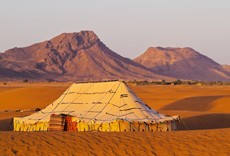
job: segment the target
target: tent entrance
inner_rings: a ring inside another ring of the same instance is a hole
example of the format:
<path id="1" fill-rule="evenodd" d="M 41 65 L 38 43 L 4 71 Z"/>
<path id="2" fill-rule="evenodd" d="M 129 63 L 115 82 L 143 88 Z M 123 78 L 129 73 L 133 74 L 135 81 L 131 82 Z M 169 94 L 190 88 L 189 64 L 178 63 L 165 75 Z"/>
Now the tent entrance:
<path id="1" fill-rule="evenodd" d="M 50 118 L 50 121 L 48 131 L 77 131 L 77 127 L 76 125 L 77 123 L 72 121 L 72 119 L 73 117 L 68 115 L 62 114 L 60 115 L 52 114 Z"/>

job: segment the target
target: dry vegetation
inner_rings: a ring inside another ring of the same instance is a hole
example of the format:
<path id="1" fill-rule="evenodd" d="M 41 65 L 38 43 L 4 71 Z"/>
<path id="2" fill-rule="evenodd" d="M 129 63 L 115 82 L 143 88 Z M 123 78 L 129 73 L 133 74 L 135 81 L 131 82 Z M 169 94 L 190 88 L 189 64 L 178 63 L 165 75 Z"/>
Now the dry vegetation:
<path id="1" fill-rule="evenodd" d="M 172 115 L 180 115 L 186 126 L 190 130 L 186 131 L 171 132 L 143 133 L 102 133 L 88 132 L 84 133 L 46 132 L 0 132 L 0 151 L 1 155 L 230 155 L 230 86 L 223 85 L 221 86 L 189 86 L 185 85 L 175 86 L 162 86 L 147 85 L 143 86 L 131 86 L 138 96 L 142 98 L 149 106 L 162 113 Z M 32 84 L 26 83 L 11 83 L 6 85 L 2 84 L 0 87 L 0 131 L 6 130 L 10 130 L 10 119 L 14 116 L 25 116 L 34 112 L 15 112 L 10 110 L 19 110 L 43 108 L 57 98 L 71 84 L 55 83 L 49 83 L 45 84 L 41 83 Z"/>

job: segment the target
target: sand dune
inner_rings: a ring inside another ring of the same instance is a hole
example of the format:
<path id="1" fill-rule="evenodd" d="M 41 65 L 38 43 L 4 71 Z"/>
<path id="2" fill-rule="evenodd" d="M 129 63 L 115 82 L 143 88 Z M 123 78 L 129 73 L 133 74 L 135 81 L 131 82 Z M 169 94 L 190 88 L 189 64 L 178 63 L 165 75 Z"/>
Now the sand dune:
<path id="1" fill-rule="evenodd" d="M 230 93 L 230 86 L 132 86 L 137 95 L 141 97 L 148 105 L 157 110 L 162 110 L 166 109 L 175 110 L 181 110 L 196 111 L 212 111 L 210 110 L 217 112 L 230 112 L 230 105 L 228 105 L 229 101 Z M 217 105 L 220 105 L 218 104 L 224 105 L 224 109 L 216 109 Z M 192 105 L 196 104 L 196 106 Z"/>
<path id="2" fill-rule="evenodd" d="M 140 132 L 128 133 L 109 133 L 81 132 L 77 133 L 55 132 L 32 132 L 28 133 L 18 132 L 1 132 L 2 137 L 0 139 L 0 151 L 4 153 L 3 155 L 9 156 L 10 155 L 51 155 L 82 155 L 86 156 L 97 155 L 108 155 L 112 156 L 123 155 L 141 156 L 150 155 L 148 156 L 157 155 L 163 156 L 184 155 L 182 156 L 190 155 L 215 156 L 219 155 L 226 156 L 230 155 L 230 139 L 226 136 L 230 136 L 230 128 L 225 130 L 199 131 L 167 132 L 151 133 Z"/>
<path id="3" fill-rule="evenodd" d="M 204 129 L 230 128 L 230 86 L 147 86 L 149 87 L 143 86 L 135 86 L 132 87 L 135 91 L 137 95 L 138 95 L 151 107 L 157 110 L 162 113 L 170 115 L 180 115 L 187 129 L 193 130 Z"/>
<path id="4" fill-rule="evenodd" d="M 8 87 L 0 87 L 0 110 L 11 109 L 30 109 L 41 108 L 45 107 L 59 97 L 68 87 L 68 85 L 64 86 L 49 86 L 51 87 L 36 85 L 34 86 L 23 86 L 13 87 L 11 86 L 7 88 Z"/>
<path id="5" fill-rule="evenodd" d="M 0 151 L 1 155 L 91 155 L 230 155 L 230 128 L 230 86 L 149 86 L 131 86 L 135 93 L 145 101 L 152 108 L 162 113 L 172 115 L 180 115 L 185 124 L 185 128 L 190 129 L 189 131 L 168 132 L 148 133 L 97 133 L 89 132 L 85 133 L 45 132 L 32 132 L 28 133 L 18 132 L 0 132 Z M 68 88 L 69 84 L 54 84 L 9 84 L 0 86 L 0 131 L 12 130 L 11 120 L 15 116 L 24 116 L 35 112 L 19 112 L 11 111 L 5 112 L 6 108 L 14 110 L 21 109 L 32 109 L 45 107 L 58 97 L 64 90 Z"/>

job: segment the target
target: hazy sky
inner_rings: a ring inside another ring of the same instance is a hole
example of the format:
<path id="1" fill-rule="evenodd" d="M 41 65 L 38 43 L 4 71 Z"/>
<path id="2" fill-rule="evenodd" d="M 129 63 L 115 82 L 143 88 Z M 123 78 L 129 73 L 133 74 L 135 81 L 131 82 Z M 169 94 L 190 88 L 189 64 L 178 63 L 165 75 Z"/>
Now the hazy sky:
<path id="1" fill-rule="evenodd" d="M 93 30 L 99 37 L 109 48 L 125 57 L 134 58 L 142 53 L 149 47 L 159 46 L 168 47 L 191 47 L 203 54 L 222 64 L 230 64 L 230 0 L 113 0 L 36 0 L 0 0 L 0 51 L 3 52 L 10 48 L 27 46 L 31 44 L 49 39 L 64 32 L 78 32 L 82 30 Z"/>

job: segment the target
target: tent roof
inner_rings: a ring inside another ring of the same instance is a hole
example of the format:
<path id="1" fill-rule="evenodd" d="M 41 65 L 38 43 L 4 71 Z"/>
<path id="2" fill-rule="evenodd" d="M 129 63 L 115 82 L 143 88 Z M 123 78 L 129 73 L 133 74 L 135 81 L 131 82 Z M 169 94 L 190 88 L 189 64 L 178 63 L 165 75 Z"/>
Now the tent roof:
<path id="1" fill-rule="evenodd" d="M 44 109 L 29 116 L 21 118 L 21 121 L 28 123 L 35 123 L 39 121 L 50 121 L 50 114 L 65 114 L 77 117 L 80 120 L 87 122 L 93 121 L 96 122 L 105 122 L 112 121 L 117 119 L 121 119 L 129 121 L 152 121 L 156 122 L 168 120 L 172 120 L 172 117 L 168 117 L 164 115 L 159 113 L 152 109 L 147 105 L 138 97 L 135 94 L 123 81 L 112 81 L 108 82 L 99 82 L 81 83 L 73 84 L 55 101 Z"/>

